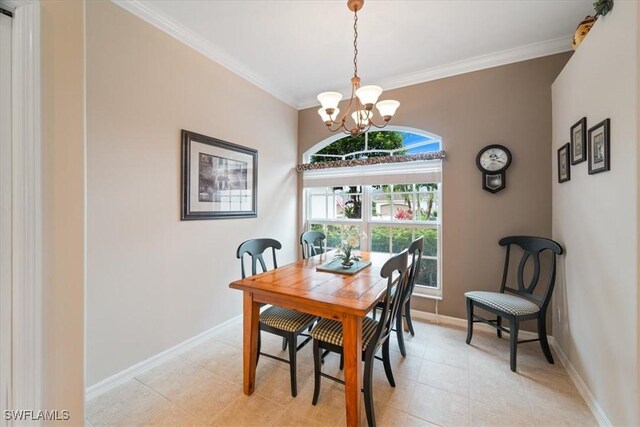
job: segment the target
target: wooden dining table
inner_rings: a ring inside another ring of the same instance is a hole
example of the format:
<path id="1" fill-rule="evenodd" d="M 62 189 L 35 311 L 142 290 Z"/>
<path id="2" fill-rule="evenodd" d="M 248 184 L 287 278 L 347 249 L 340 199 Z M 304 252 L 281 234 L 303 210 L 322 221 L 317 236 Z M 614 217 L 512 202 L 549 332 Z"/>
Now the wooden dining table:
<path id="1" fill-rule="evenodd" d="M 232 282 L 229 287 L 243 291 L 243 390 L 245 395 L 251 395 L 255 389 L 255 384 L 260 308 L 264 303 L 288 308 L 343 322 L 344 343 L 344 362 L 346 416 L 348 426 L 360 426 L 362 371 L 361 357 L 362 345 L 362 325 L 363 319 L 383 297 L 386 290 L 387 281 L 380 276 L 380 268 L 389 258 L 389 254 L 361 252 L 362 261 L 371 261 L 371 265 L 353 275 L 348 275 L 330 272 L 316 271 L 317 267 L 334 259 L 334 252 L 330 252 L 292 263 L 269 271 Z"/>

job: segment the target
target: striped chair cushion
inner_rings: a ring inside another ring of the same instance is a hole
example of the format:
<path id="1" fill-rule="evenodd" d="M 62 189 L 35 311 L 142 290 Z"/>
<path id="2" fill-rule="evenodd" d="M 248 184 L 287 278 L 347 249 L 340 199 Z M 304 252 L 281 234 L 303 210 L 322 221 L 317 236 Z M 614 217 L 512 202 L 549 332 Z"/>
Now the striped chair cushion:
<path id="1" fill-rule="evenodd" d="M 325 319 L 321 319 L 312 330 L 310 335 L 315 339 L 339 346 L 343 346 L 343 327 L 342 322 L 334 320 Z M 372 338 L 378 323 L 377 321 L 365 316 L 363 319 L 363 331 L 362 333 L 363 349 L 365 351 Z"/>
<path id="2" fill-rule="evenodd" d="M 296 332 L 303 328 L 311 322 L 316 319 L 316 316 L 277 306 L 272 306 L 263 311 L 260 315 L 260 322 L 277 329 L 283 330 L 289 332 Z"/>
<path id="3" fill-rule="evenodd" d="M 464 293 L 466 297 L 472 300 L 513 315 L 525 315 L 538 312 L 540 309 L 538 305 L 524 298 L 509 294 L 494 292 L 474 291 Z"/>

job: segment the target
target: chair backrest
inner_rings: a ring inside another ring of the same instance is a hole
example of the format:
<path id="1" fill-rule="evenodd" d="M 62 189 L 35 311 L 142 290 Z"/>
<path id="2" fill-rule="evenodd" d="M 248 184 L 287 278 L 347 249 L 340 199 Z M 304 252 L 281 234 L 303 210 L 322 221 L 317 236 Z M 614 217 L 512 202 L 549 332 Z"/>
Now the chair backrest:
<path id="1" fill-rule="evenodd" d="M 401 305 L 403 306 L 410 299 L 415 286 L 416 278 L 419 275 L 424 243 L 424 237 L 420 237 L 411 242 L 408 251 L 408 255 L 411 259 L 408 275 L 408 281 L 402 301 Z"/>
<path id="2" fill-rule="evenodd" d="M 247 253 L 251 256 L 252 263 L 251 268 L 251 275 L 257 275 L 257 263 L 259 262 L 263 272 L 268 270 L 263 257 L 263 253 L 271 247 L 273 256 L 273 265 L 274 269 L 277 268 L 276 249 L 281 249 L 282 247 L 281 243 L 275 239 L 267 238 L 257 238 L 248 240 L 239 245 L 236 256 L 241 260 L 241 266 L 242 278 L 246 277 L 244 262 L 244 254 Z"/>
<path id="3" fill-rule="evenodd" d="M 300 239 L 300 243 L 302 251 L 302 256 L 304 260 L 308 258 L 319 254 L 324 253 L 324 240 L 326 239 L 326 235 L 322 232 L 318 231 L 308 231 L 301 234 Z"/>
<path id="4" fill-rule="evenodd" d="M 561 245 L 552 240 L 544 238 L 528 236 L 510 236 L 502 239 L 498 242 L 502 246 L 507 246 L 506 255 L 500 292 L 504 293 L 506 291 L 526 298 L 534 301 L 539 304 L 544 310 L 549 303 L 555 285 L 556 269 L 556 256 L 563 254 L 563 249 Z M 516 276 L 518 287 L 517 289 L 507 286 L 511 246 L 512 245 L 518 246 L 523 250 L 523 254 L 520 260 Z M 542 296 L 532 294 L 541 281 L 541 267 L 540 254 L 547 250 L 551 252 L 551 264 L 549 267 L 545 287 Z M 528 284 L 524 281 L 525 267 L 530 257 L 533 261 L 533 270 L 531 279 Z"/>
<path id="5" fill-rule="evenodd" d="M 381 277 L 387 278 L 387 287 L 382 306 L 382 312 L 378 321 L 378 325 L 367 350 L 376 353 L 379 348 L 389 336 L 395 323 L 395 320 L 402 301 L 409 278 L 407 265 L 408 259 L 408 251 L 405 249 L 385 262 L 381 270 Z"/>

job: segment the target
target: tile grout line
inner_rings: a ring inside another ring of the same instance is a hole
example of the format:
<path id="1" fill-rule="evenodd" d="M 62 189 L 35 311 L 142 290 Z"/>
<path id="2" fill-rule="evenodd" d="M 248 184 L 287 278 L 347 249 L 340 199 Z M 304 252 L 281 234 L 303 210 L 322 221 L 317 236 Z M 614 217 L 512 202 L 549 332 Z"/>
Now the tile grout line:
<path id="1" fill-rule="evenodd" d="M 168 402 L 172 404 L 182 411 L 191 416 L 195 419 L 200 421 L 204 421 L 197 416 L 168 397 L 159 392 L 136 377 L 132 379 L 140 384 Z"/>
<path id="2" fill-rule="evenodd" d="M 180 357 L 193 365 L 205 370 L 218 378 L 223 380 L 233 385 L 243 387 L 243 384 L 238 384 L 226 378 L 221 376 L 207 368 L 207 367 L 196 364 L 196 363 L 185 358 L 180 355 L 177 356 Z M 219 417 L 237 401 L 241 398 L 244 393 L 241 391 L 240 395 L 235 398 L 227 405 L 223 407 L 218 414 L 215 415 L 214 420 L 218 419 Z M 269 399 L 270 402 L 283 406 Z M 264 398 L 264 396 L 260 395 L 259 396 Z M 210 423 L 206 423 L 209 425 Z"/>
<path id="3" fill-rule="evenodd" d="M 205 370 L 210 373 L 216 377 L 225 381 L 231 384 L 242 387 L 242 384 L 238 384 L 224 377 L 223 377 L 204 366 L 202 366 L 184 357 L 180 354 L 176 355 L 186 361 L 192 365 L 200 368 Z M 235 398 L 218 413 L 214 418 L 217 418 L 226 410 L 230 407 L 238 400 L 243 396 L 243 391 L 239 396 Z M 290 401 L 286 406 L 276 402 L 266 396 L 258 393 L 257 395 L 264 398 L 270 402 L 279 406 L 285 411 L 291 403 Z M 223 342 L 221 343 L 229 345 Z M 176 405 L 178 403 L 174 402 Z"/>

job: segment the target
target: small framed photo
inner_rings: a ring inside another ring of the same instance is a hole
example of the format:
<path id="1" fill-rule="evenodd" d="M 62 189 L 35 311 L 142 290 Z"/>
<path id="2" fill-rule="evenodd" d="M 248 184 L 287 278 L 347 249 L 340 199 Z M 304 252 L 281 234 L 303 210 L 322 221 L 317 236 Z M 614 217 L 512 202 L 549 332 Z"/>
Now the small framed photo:
<path id="1" fill-rule="evenodd" d="M 182 130 L 182 171 L 181 194 L 181 220 L 217 219 L 232 218 L 248 218 L 257 216 L 257 150 L 234 144 L 196 133 Z"/>
<path id="2" fill-rule="evenodd" d="M 571 127 L 570 135 L 571 153 L 571 166 L 585 161 L 587 157 L 586 142 L 587 138 L 586 129 L 586 118 L 585 116 Z"/>
<path id="3" fill-rule="evenodd" d="M 588 131 L 588 174 L 594 174 L 610 170 L 610 119 L 608 118 L 592 127 Z"/>
<path id="4" fill-rule="evenodd" d="M 558 159 L 558 182 L 562 183 L 570 180 L 570 163 L 569 159 L 570 149 L 570 142 L 558 149 L 557 153 Z"/>

